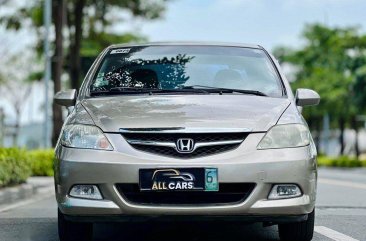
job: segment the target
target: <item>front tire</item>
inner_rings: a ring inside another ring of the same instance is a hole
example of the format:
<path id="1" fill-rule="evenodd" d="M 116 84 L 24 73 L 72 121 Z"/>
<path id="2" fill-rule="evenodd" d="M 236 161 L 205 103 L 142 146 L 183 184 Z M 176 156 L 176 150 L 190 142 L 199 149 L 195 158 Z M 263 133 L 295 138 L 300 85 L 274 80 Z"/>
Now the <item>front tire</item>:
<path id="1" fill-rule="evenodd" d="M 308 241 L 312 240 L 313 236 L 314 229 L 315 211 L 314 209 L 309 215 L 308 213 L 308 218 L 306 221 L 293 223 L 280 224 L 278 225 L 280 240 L 283 241 Z"/>
<path id="2" fill-rule="evenodd" d="M 73 222 L 66 220 L 64 214 L 62 214 L 59 209 L 58 212 L 58 229 L 59 237 L 60 241 L 90 241 L 92 240 L 93 232 L 93 223 L 83 222 Z"/>

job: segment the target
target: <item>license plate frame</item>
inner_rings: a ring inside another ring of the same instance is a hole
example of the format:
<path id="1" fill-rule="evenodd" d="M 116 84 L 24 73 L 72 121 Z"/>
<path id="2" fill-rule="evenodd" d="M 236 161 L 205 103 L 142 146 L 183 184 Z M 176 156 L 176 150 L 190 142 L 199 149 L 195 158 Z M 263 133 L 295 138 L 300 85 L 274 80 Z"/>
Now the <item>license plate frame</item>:
<path id="1" fill-rule="evenodd" d="M 210 167 L 191 167 L 187 168 L 186 167 L 182 168 L 147 168 L 139 169 L 139 185 L 140 191 L 161 192 L 191 191 L 208 191 L 212 192 L 219 191 L 218 168 Z"/>

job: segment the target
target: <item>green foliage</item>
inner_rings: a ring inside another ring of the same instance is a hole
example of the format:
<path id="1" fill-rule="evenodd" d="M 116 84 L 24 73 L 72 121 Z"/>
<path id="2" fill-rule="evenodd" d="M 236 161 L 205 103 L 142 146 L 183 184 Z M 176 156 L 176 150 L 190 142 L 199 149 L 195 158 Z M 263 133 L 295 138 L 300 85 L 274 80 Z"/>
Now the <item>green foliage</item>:
<path id="1" fill-rule="evenodd" d="M 133 42 L 141 42 L 146 41 L 146 38 L 135 32 L 133 33 L 129 32 L 125 33 L 111 33 L 110 31 L 106 31 L 107 28 L 117 23 L 118 24 L 122 23 L 126 20 L 121 17 L 111 15 L 112 10 L 122 12 L 126 11 L 130 12 L 133 16 L 148 19 L 154 19 L 159 18 L 161 14 L 165 9 L 165 4 L 166 0 L 151 1 L 147 0 L 95 0 L 89 1 L 85 1 L 84 12 L 95 12 L 91 15 L 85 14 L 83 18 L 84 25 L 82 26 L 84 35 L 81 42 L 80 57 L 95 57 L 106 47 L 113 44 Z M 69 17 L 73 19 L 74 15 Z"/>
<path id="2" fill-rule="evenodd" d="M 43 23 L 43 4 L 42 6 L 43 1 L 39 0 L 32 0 L 34 1 L 29 1 L 26 6 L 20 6 L 20 7 L 16 9 L 16 12 L 10 11 L 6 11 L 0 18 L 0 24 L 4 25 L 8 30 L 13 30 L 17 31 L 21 29 L 21 28 L 25 28 L 29 27 L 29 22 L 24 20 L 31 20 L 32 24 L 33 25 L 37 27 L 41 27 Z"/>
<path id="3" fill-rule="evenodd" d="M 292 83 L 293 89 L 301 88 L 309 88 L 313 89 L 319 93 L 321 97 L 321 101 L 319 106 L 315 108 L 305 108 L 304 113 L 305 117 L 318 124 L 320 118 L 326 113 L 330 115 L 332 120 L 336 120 L 342 118 L 347 122 L 354 116 L 366 111 L 366 99 L 364 94 L 366 89 L 366 37 L 360 34 L 356 28 L 332 28 L 319 24 L 307 25 L 302 36 L 305 41 L 305 45 L 302 48 L 295 50 L 282 47 L 277 48 L 274 52 L 280 62 L 287 63 L 294 67 L 296 81 Z"/>
<path id="4" fill-rule="evenodd" d="M 365 62 L 363 66 L 358 68 L 355 72 L 355 77 L 354 92 L 354 96 L 355 104 L 359 106 L 363 106 L 365 109 L 366 103 L 366 94 L 365 96 L 366 90 L 366 64 Z"/>
<path id="5" fill-rule="evenodd" d="M 343 156 L 336 157 L 318 156 L 318 164 L 319 166 L 334 167 L 362 167 L 362 166 L 366 167 L 366 161 L 360 161 L 353 157 Z"/>
<path id="6" fill-rule="evenodd" d="M 31 169 L 28 154 L 25 150 L 21 149 L 13 148 L 0 148 L 0 187 L 9 185 L 13 185 L 25 182 L 27 178 L 31 175 Z"/>
<path id="7" fill-rule="evenodd" d="M 68 34 L 64 35 L 70 37 L 70 43 L 72 43 L 72 39 L 74 35 L 75 21 L 74 10 L 77 4 L 81 4 L 83 11 L 82 30 L 83 34 L 82 43 L 82 51 L 81 56 L 96 56 L 104 48 L 113 43 L 138 42 L 147 40 L 135 33 L 122 33 L 115 34 L 105 31 L 109 27 L 127 20 L 122 17 L 114 14 L 117 12 L 130 12 L 132 16 L 147 19 L 158 19 L 165 10 L 165 5 L 168 0 L 158 0 L 154 1 L 146 0 L 87 0 L 83 1 L 77 0 L 73 0 L 66 3 L 66 15 L 69 24 L 65 25 Z M 42 52 L 43 44 L 43 37 L 42 33 L 43 27 L 43 0 L 29 0 L 26 6 L 14 7 L 13 11 L 9 11 L 0 15 L 0 25 L 3 25 L 6 29 L 17 31 L 23 29 L 33 30 L 39 36 L 35 48 L 38 53 Z M 96 47 L 95 52 L 91 53 L 92 47 Z"/>
<path id="8" fill-rule="evenodd" d="M 5 83 L 5 78 L 1 72 L 0 74 L 0 85 L 3 83 Z"/>
<path id="9" fill-rule="evenodd" d="M 29 151 L 30 163 L 31 168 L 33 177 L 34 176 L 53 176 L 54 172 L 53 168 L 55 155 L 54 154 L 54 150 L 52 149 L 48 149 L 46 150 L 37 150 Z"/>
<path id="10" fill-rule="evenodd" d="M 81 47 L 81 56 L 86 57 L 95 57 L 105 48 L 113 44 L 133 42 L 137 43 L 146 41 L 146 38 L 132 33 L 119 34 L 115 34 L 107 33 L 103 32 L 99 33 L 93 31 L 91 32 L 90 32 L 88 37 L 82 40 Z"/>
<path id="11" fill-rule="evenodd" d="M 42 80 L 43 76 L 44 76 L 44 72 L 42 71 L 37 71 L 30 73 L 27 79 L 27 81 L 31 82 L 35 81 L 39 81 Z"/>
<path id="12" fill-rule="evenodd" d="M 80 52 L 80 57 L 96 57 L 103 49 L 112 44 L 118 43 L 137 42 L 147 41 L 145 37 L 141 36 L 137 33 L 114 33 L 110 31 L 116 25 L 129 21 L 130 17 L 124 17 L 128 12 L 133 17 L 148 19 L 158 19 L 164 11 L 167 0 L 71 0 L 65 1 L 65 24 L 63 25 L 64 31 L 64 56 L 68 59 L 64 67 L 66 71 L 77 67 L 80 62 L 76 63 L 69 60 L 73 58 L 74 51 L 72 47 L 76 45 L 82 47 L 75 52 Z M 8 6 L 10 10 L 0 14 L 0 25 L 9 30 L 16 31 L 23 29 L 34 32 L 37 38 L 34 49 L 40 61 L 42 57 L 43 51 L 43 0 L 29 0 L 26 5 L 13 5 L 9 2 L 3 4 Z M 30 73 L 28 80 L 32 81 L 41 79 L 39 72 Z M 58 2 L 53 0 L 52 15 L 57 17 Z M 75 36 L 77 35 L 76 30 L 82 37 L 76 41 Z M 81 8 L 82 14 L 77 14 L 76 9 Z M 81 16 L 81 20 L 76 22 L 77 16 Z M 70 75 L 70 81 L 74 78 Z M 53 24 L 56 24 L 54 17 Z M 118 12 L 123 13 L 118 16 Z M 53 44 L 51 48 L 56 47 Z"/>
<path id="13" fill-rule="evenodd" d="M 154 19 L 159 18 L 161 14 L 165 8 L 165 3 L 169 0 L 157 0 L 153 1 L 149 0 L 90 0 L 85 2 L 87 6 L 92 6 L 96 8 L 96 15 L 103 18 L 103 16 L 110 8 L 114 8 L 119 11 L 128 10 L 135 16 L 139 16 L 148 19 Z"/>
<path id="14" fill-rule="evenodd" d="M 45 150 L 39 150 L 27 151 L 23 149 L 15 148 L 0 148 L 0 187 L 19 184 L 25 182 L 28 177 L 32 175 L 35 176 L 53 176 L 54 150 L 49 149 Z"/>

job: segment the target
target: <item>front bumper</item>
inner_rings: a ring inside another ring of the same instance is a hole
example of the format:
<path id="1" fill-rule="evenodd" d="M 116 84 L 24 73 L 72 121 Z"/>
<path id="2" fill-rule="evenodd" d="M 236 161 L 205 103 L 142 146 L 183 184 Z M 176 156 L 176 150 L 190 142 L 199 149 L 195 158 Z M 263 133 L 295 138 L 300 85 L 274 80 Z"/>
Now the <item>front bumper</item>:
<path id="1" fill-rule="evenodd" d="M 55 176 L 56 196 L 61 212 L 69 216 L 104 217 L 115 217 L 172 216 L 226 216 L 255 217 L 302 216 L 312 212 L 315 206 L 317 173 L 316 169 L 316 160 L 309 147 L 265 150 L 256 150 L 256 145 L 264 134 L 259 133 L 249 135 L 239 148 L 229 152 L 207 157 L 184 160 L 165 157 L 150 154 L 135 150 L 127 144 L 120 135 L 109 134 L 108 138 L 114 142 L 122 143 L 113 151 L 80 150 L 59 146 L 56 152 L 58 159 Z M 256 187 L 243 202 L 225 205 L 187 206 L 142 205 L 129 202 L 117 191 L 115 183 L 138 183 L 138 172 L 140 168 L 163 168 L 166 167 L 217 167 L 219 172 L 219 183 L 242 183 L 251 182 L 256 183 Z M 279 183 L 294 183 L 299 185 L 303 193 L 301 197 L 279 200 L 268 200 L 267 197 L 273 185 Z M 68 196 L 69 189 L 76 184 L 97 184 L 105 200 L 91 200 L 75 198 Z"/>
<path id="2" fill-rule="evenodd" d="M 243 222 L 248 223 L 261 222 L 271 224 L 277 224 L 299 222 L 306 221 L 308 218 L 308 214 L 301 215 L 272 215 L 268 216 L 260 215 L 234 215 L 230 216 L 226 215 L 222 216 L 214 215 L 148 215 L 150 216 L 144 215 L 135 216 L 123 215 L 105 215 L 87 216 L 65 215 L 66 219 L 73 222 L 94 222 L 92 223 L 101 222 L 147 222 L 151 221 L 166 222 L 172 222 L 172 220 L 179 222 L 210 222 L 214 221 L 237 222 Z"/>

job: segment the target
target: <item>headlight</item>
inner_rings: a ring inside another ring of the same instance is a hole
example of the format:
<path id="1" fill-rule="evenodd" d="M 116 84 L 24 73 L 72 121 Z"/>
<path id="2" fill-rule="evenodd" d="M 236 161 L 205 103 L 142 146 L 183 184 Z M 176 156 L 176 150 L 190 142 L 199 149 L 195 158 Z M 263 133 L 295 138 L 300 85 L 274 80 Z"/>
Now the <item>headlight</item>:
<path id="1" fill-rule="evenodd" d="M 266 134 L 260 142 L 257 147 L 257 149 L 263 149 L 284 148 L 299 147 L 309 145 L 310 141 L 310 133 L 308 129 L 305 125 L 301 124 L 287 124 L 283 125 L 277 125 L 271 128 Z"/>
<path id="2" fill-rule="evenodd" d="M 71 125 L 66 125 L 63 131 L 61 140 L 61 144 L 68 147 L 78 148 L 93 149 L 110 150 L 114 150 L 107 138 L 99 128 L 95 126 L 89 125 L 73 124 Z"/>

